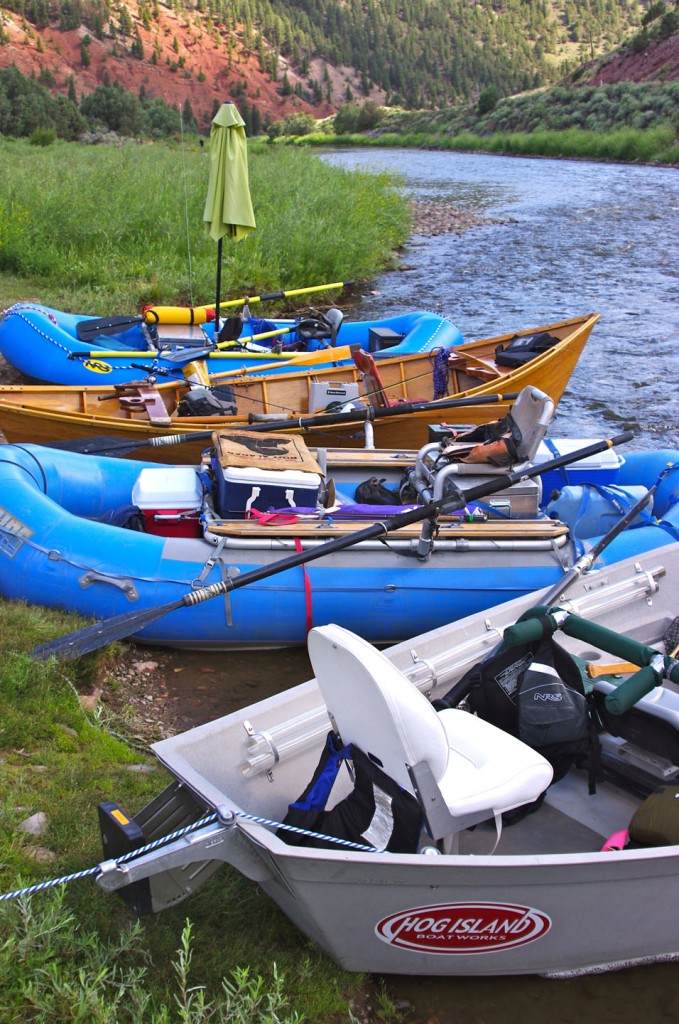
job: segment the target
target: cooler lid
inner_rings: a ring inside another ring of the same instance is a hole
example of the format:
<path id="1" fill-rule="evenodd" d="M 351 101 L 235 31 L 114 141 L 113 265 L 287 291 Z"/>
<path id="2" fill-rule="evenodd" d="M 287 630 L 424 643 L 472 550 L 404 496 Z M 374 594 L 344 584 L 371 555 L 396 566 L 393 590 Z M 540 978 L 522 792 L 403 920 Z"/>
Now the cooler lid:
<path id="1" fill-rule="evenodd" d="M 600 441 L 600 438 L 583 439 L 577 438 L 550 438 L 541 442 L 532 463 L 538 465 L 559 456 L 569 454 Z M 565 467 L 569 473 L 576 472 L 581 469 L 586 472 L 590 472 L 594 468 L 613 470 L 618 469 L 624 462 L 624 457 L 619 455 L 612 447 L 586 457 Z"/>
<path id="2" fill-rule="evenodd" d="M 132 489 L 132 502 L 142 509 L 149 508 L 154 509 L 167 508 L 178 509 L 200 507 L 203 499 L 203 487 L 195 469 L 191 467 L 147 467 L 141 471 Z"/>
<path id="3" fill-rule="evenodd" d="M 298 470 L 265 470 L 250 466 L 246 467 L 237 467 L 229 466 L 222 468 L 224 480 L 235 485 L 258 486 L 262 487 L 269 486 L 318 490 L 321 478 L 318 473 Z"/>

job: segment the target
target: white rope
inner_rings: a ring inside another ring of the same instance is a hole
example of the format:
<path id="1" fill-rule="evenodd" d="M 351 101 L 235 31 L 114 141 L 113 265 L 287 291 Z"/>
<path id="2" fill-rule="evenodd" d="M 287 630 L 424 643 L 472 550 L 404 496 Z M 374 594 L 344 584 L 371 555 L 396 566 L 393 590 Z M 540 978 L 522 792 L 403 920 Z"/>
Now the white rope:
<path id="1" fill-rule="evenodd" d="M 380 851 L 373 847 L 334 837 L 238 811 L 233 812 L 235 816 L 247 821 L 291 832 L 363 852 L 375 853 Z M 116 866 L 135 860 L 141 856 L 196 830 L 220 820 L 219 813 L 212 813 L 187 826 L 170 833 L 116 858 L 113 862 Z M 45 881 L 0 895 L 0 902 L 5 902 L 15 898 L 32 895 L 63 884 L 98 874 L 101 870 L 100 864 L 77 872 Z"/>

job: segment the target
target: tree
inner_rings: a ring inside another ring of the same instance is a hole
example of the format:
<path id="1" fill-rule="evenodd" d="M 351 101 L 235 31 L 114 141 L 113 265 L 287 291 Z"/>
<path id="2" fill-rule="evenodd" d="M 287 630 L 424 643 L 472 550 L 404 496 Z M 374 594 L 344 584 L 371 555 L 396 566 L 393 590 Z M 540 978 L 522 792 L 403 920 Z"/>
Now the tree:
<path id="1" fill-rule="evenodd" d="M 485 87 L 481 92 L 479 96 L 477 107 L 478 114 L 482 116 L 494 110 L 500 98 L 499 92 L 496 86 L 492 84 Z"/>

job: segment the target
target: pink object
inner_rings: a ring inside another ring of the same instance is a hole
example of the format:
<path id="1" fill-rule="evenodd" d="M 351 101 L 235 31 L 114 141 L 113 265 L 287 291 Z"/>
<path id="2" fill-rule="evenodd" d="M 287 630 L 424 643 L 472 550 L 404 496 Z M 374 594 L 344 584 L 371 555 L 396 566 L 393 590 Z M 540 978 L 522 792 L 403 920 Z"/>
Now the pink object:
<path id="1" fill-rule="evenodd" d="M 606 841 L 602 848 L 602 852 L 613 850 L 623 850 L 629 841 L 629 833 L 627 829 L 614 832 Z"/>

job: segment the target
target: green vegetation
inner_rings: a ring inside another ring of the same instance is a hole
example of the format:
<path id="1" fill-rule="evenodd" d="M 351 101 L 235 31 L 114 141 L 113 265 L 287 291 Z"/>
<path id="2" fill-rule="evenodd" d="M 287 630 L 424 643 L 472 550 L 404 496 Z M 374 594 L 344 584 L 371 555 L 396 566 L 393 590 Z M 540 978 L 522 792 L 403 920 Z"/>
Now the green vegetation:
<path id="1" fill-rule="evenodd" d="M 243 1024 L 292 1024 L 303 1017 L 309 1024 L 347 1018 L 349 1002 L 364 980 L 341 971 L 298 933 L 272 902 L 236 872 L 224 867 L 186 904 L 137 923 L 122 901 L 101 891 L 91 877 L 0 905 L 0 1023 L 5 1024 L 54 1020 L 84 1024 L 159 1024 L 239 1021 Z M 0 739 L 0 894 L 93 867 L 102 859 L 96 808 L 100 800 L 114 798 L 133 814 L 170 781 L 155 759 L 124 742 L 125 720 L 85 711 L 77 696 L 99 685 L 106 692 L 115 687 L 118 651 L 89 656 L 67 666 L 35 664 L 26 654 L 32 647 L 85 623 L 63 614 L 0 601 L 0 698 L 3 710 Z M 29 836 L 18 828 L 24 820 L 42 810 L 48 826 L 41 836 Z"/>
<path id="2" fill-rule="evenodd" d="M 316 105 L 325 99 L 335 104 L 352 97 L 334 94 L 331 80 L 311 76 L 311 62 L 319 57 L 333 65 L 355 68 L 356 92 L 366 97 L 373 86 L 385 91 L 387 105 L 400 104 L 410 108 L 434 107 L 471 99 L 486 85 L 495 85 L 502 96 L 553 82 L 583 61 L 614 47 L 640 28 L 647 4 L 636 0 L 562 0 L 558 3 L 542 3 L 535 0 L 483 0 L 472 5 L 465 0 L 383 0 L 366 4 L 339 0 L 235 0 L 174 0 L 172 7 L 209 34 L 214 45 L 228 48 L 231 37 L 238 35 L 245 49 L 258 56 L 261 71 L 277 82 L 282 95 L 295 94 Z M 42 31 L 49 26 L 74 29 L 82 23 L 95 38 L 109 42 L 114 56 L 153 61 L 155 50 L 146 54 L 137 27 L 150 27 L 154 0 L 113 6 L 104 0 L 11 0 L 5 5 Z M 279 62 L 283 57 L 301 77 L 293 86 Z M 86 44 L 80 48 L 84 65 L 90 58 Z"/>
<path id="3" fill-rule="evenodd" d="M 146 302 L 201 303 L 214 301 L 216 244 L 207 237 L 202 220 L 208 177 L 207 153 L 196 146 L 88 146 L 58 142 L 46 147 L 32 146 L 25 140 L 0 140 L 0 177 L 4 183 L 0 204 L 0 272 L 3 276 L 2 305 L 34 295 L 56 308 L 101 315 L 136 309 Z M 368 279 L 388 264 L 395 249 L 406 240 L 410 222 L 407 203 L 387 176 L 331 168 L 307 151 L 261 144 L 250 147 L 250 186 L 258 228 L 242 242 L 223 245 L 222 298 L 349 279 Z"/>
<path id="4" fill-rule="evenodd" d="M 677 110 L 679 106 L 679 80 L 666 83 L 620 84 L 542 90 L 502 99 L 491 86 L 482 92 L 478 102 L 437 112 L 383 110 L 378 126 L 361 134 L 355 116 L 356 107 L 348 105 L 339 111 L 333 122 L 320 122 L 324 129 L 304 136 L 280 137 L 274 141 L 308 145 L 347 145 L 426 148 L 556 157 L 668 163 L 679 163 L 679 151 Z"/>
<path id="5" fill-rule="evenodd" d="M 655 82 L 638 84 L 627 82 L 601 86 L 557 87 L 504 98 L 495 97 L 495 102 L 485 110 L 480 110 L 478 104 L 453 107 L 436 113 L 418 112 L 389 112 L 380 126 L 380 131 L 448 135 L 470 132 L 482 136 L 503 132 L 563 131 L 573 129 L 597 132 L 631 128 L 641 130 L 667 125 L 678 126 L 677 115 L 679 108 L 679 80 L 665 83 Z"/>

